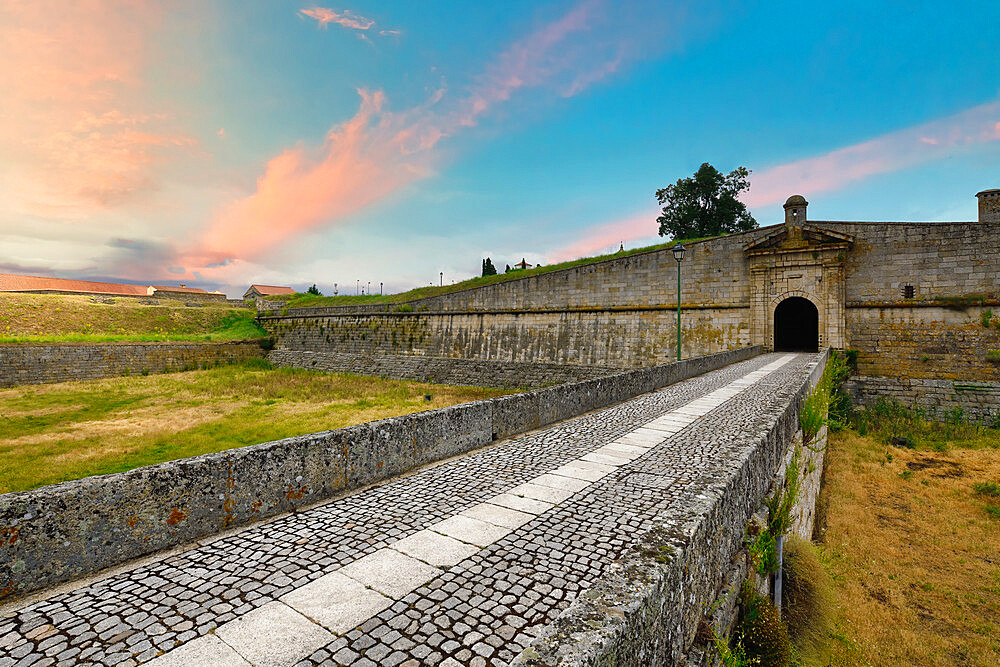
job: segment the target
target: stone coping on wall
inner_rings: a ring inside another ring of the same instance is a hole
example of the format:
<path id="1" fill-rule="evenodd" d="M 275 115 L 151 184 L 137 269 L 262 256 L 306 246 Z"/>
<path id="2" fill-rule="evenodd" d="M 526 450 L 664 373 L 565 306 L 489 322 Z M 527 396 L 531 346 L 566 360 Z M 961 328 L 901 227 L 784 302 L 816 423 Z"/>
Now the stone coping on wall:
<path id="1" fill-rule="evenodd" d="M 665 514 L 658 526 L 641 536 L 619 561 L 615 562 L 594 586 L 582 593 L 554 622 L 544 628 L 536 641 L 518 656 L 511 666 L 530 667 L 571 667 L 597 665 L 681 665 L 692 645 L 700 621 L 711 614 L 711 607 L 742 544 L 745 527 L 769 490 L 799 430 L 798 419 L 799 406 L 821 377 L 830 353 L 828 349 L 819 354 L 817 363 L 795 392 L 783 396 L 785 408 L 762 419 L 748 446 L 706 473 L 711 481 L 708 488 L 694 490 L 687 502 L 678 503 L 676 510 Z"/>
<path id="2" fill-rule="evenodd" d="M 557 386 L 143 467 L 122 473 L 92 477 L 0 496 L 0 600 L 11 600 L 35 590 L 90 574 L 136 558 L 310 504 L 506 438 L 623 401 L 633 397 L 760 354 L 761 347 L 751 347 Z"/>

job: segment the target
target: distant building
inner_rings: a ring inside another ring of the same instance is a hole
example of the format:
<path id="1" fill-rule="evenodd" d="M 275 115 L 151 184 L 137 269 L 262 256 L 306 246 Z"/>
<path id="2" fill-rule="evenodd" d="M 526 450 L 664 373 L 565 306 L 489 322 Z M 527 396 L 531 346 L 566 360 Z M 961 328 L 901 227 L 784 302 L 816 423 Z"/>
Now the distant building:
<path id="1" fill-rule="evenodd" d="M 154 297 L 182 299 L 187 298 L 193 298 L 201 300 L 226 300 L 225 294 L 219 291 L 210 292 L 197 288 L 191 288 L 182 284 L 178 286 L 152 285 L 148 287 L 147 294 Z"/>
<path id="2" fill-rule="evenodd" d="M 25 293 L 99 295 L 113 296 L 173 298 L 177 299 L 190 298 L 205 300 L 225 300 L 225 295 L 221 292 L 210 292 L 197 288 L 189 288 L 184 285 L 172 286 L 134 285 L 33 276 L 6 274 L 0 274 L 0 292 L 18 292 Z"/>
<path id="3" fill-rule="evenodd" d="M 295 294 L 294 288 L 283 286 L 273 286 L 267 285 L 251 284 L 249 288 L 243 295 L 243 299 L 250 299 L 268 296 L 287 295 Z"/>
<path id="4" fill-rule="evenodd" d="M 522 270 L 531 268 L 534 266 L 526 261 L 523 257 L 521 262 L 513 265 L 512 269 L 517 270 Z"/>

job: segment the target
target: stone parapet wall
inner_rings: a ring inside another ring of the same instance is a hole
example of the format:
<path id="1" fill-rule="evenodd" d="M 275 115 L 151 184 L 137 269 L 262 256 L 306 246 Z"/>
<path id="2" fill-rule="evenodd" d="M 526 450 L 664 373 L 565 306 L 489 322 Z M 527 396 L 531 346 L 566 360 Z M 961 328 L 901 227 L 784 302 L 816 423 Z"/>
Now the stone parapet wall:
<path id="1" fill-rule="evenodd" d="M 829 355 L 825 352 L 797 390 L 777 397 L 782 407 L 774 411 L 749 435 L 749 443 L 730 459 L 705 472 L 711 480 L 709 489 L 697 488 L 672 511 L 667 510 L 656 528 L 637 538 L 635 546 L 614 563 L 594 586 L 582 593 L 557 619 L 543 630 L 539 638 L 511 664 L 523 667 L 570 667 L 596 665 L 644 666 L 648 665 L 711 664 L 694 643 L 698 624 L 712 613 L 712 607 L 725 585 L 737 586 L 741 576 L 733 572 L 744 546 L 746 524 L 782 473 L 789 449 L 802 436 L 797 417 L 802 402 L 821 377 Z"/>
<path id="2" fill-rule="evenodd" d="M 677 264 L 669 248 L 624 256 L 431 297 L 408 301 L 405 306 L 418 312 L 601 308 L 618 307 L 655 306 L 677 303 Z M 746 306 L 749 301 L 749 291 L 746 279 L 747 263 L 742 247 L 752 239 L 762 236 L 775 228 L 770 227 L 690 244 L 682 264 L 681 297 L 683 303 L 707 305 L 721 300 L 725 306 Z M 330 308 L 307 308 L 290 310 L 289 314 L 312 316 L 346 311 L 369 314 L 397 310 L 400 304 L 360 304 Z"/>
<path id="3" fill-rule="evenodd" d="M 846 382 L 845 387 L 850 393 L 855 405 L 871 406 L 881 399 L 894 401 L 908 408 L 922 410 L 929 419 L 943 420 L 958 417 L 976 423 L 994 426 L 1000 425 L 1000 382 L 992 382 L 906 378 L 856 376 Z"/>
<path id="4" fill-rule="evenodd" d="M 94 379 L 115 376 L 167 372 L 263 357 L 265 352 L 258 340 L 218 343 L 180 342 L 146 343 L 118 343 L 0 344 L 0 387 Z"/>
<path id="5" fill-rule="evenodd" d="M 475 313 L 395 313 L 376 315 L 348 314 L 317 317 L 262 317 L 262 323 L 275 339 L 277 349 L 373 356 L 378 355 L 410 355 L 522 362 L 621 367 L 652 366 L 676 359 L 676 310 L 669 309 L 608 310 Z M 698 356 L 747 346 L 749 334 L 743 310 L 736 308 L 704 308 L 682 311 L 682 349 L 684 357 Z"/>
<path id="6" fill-rule="evenodd" d="M 217 532 L 321 501 L 330 497 L 493 442 L 619 402 L 760 354 L 760 347 L 744 349 L 522 393 L 139 468 L 128 472 L 82 479 L 0 496 L 0 599 L 13 599 L 34 590 L 95 572 L 156 551 L 183 544 Z"/>
<path id="7" fill-rule="evenodd" d="M 861 375 L 883 377 L 953 379 L 973 378 L 988 381 L 1000 381 L 1000 364 L 987 359 L 989 350 L 1000 350 L 1000 327 L 983 325 L 982 320 L 985 312 L 1000 313 L 1000 307 L 984 305 L 959 305 L 953 306 L 896 304 L 884 306 L 849 306 L 847 310 L 847 328 L 850 347 L 858 350 L 858 370 Z"/>
<path id="8" fill-rule="evenodd" d="M 946 223 L 837 222 L 815 222 L 817 226 L 853 236 L 856 240 L 853 249 L 846 254 L 846 299 L 848 303 L 877 301 L 888 302 L 900 300 L 902 286 L 911 285 L 915 288 L 914 298 L 955 297 L 976 293 L 1000 298 L 1000 225 L 993 223 L 965 222 Z"/>
<path id="9" fill-rule="evenodd" d="M 597 378 L 622 371 L 618 368 L 544 363 L 515 362 L 406 355 L 363 355 L 278 349 L 268 353 L 267 360 L 278 366 L 288 366 L 330 372 L 348 373 L 443 384 L 494 387 L 514 387 L 533 388 Z"/>

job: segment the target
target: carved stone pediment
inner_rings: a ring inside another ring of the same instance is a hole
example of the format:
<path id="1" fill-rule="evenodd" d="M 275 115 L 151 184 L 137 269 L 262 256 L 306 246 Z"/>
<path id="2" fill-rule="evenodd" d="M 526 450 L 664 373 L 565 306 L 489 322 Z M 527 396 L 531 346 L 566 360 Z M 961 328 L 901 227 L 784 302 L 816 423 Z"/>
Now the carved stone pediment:
<path id="1" fill-rule="evenodd" d="M 815 225 L 806 223 L 802 225 L 795 225 L 787 224 L 764 237 L 745 246 L 744 251 L 746 255 L 768 254 L 777 252 L 846 249 L 853 245 L 854 240 L 852 236 L 845 234 L 823 229 Z"/>

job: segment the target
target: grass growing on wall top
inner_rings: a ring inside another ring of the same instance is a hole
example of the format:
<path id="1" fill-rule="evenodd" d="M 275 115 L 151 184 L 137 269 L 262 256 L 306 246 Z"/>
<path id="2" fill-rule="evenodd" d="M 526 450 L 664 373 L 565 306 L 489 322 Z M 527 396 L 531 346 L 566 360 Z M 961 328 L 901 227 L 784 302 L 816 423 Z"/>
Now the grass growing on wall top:
<path id="1" fill-rule="evenodd" d="M 609 254 L 584 258 L 529 269 L 513 271 L 490 276 L 479 276 L 456 283 L 442 286 L 430 285 L 395 294 L 379 295 L 356 295 L 320 296 L 298 293 L 290 297 L 268 297 L 269 300 L 285 302 L 288 308 L 334 306 L 385 303 L 398 303 L 456 292 L 462 290 L 485 286 L 570 268 L 661 249 L 671 248 L 679 242 L 690 243 L 712 237 L 678 240 Z M 352 285 L 345 285 L 344 289 L 352 289 Z"/>
<path id="2" fill-rule="evenodd" d="M 84 296 L 6 293 L 0 293 L 0 343 L 155 341 L 218 341 L 256 339 L 267 335 L 256 323 L 254 311 L 246 308 L 234 308 L 227 304 L 210 303 L 199 307 L 187 307 L 178 301 L 161 300 L 161 305 L 145 305 L 135 299 L 118 298 L 109 303 L 100 302 Z"/>
<path id="3" fill-rule="evenodd" d="M 0 392 L 0 493 L 30 489 L 46 484 L 100 474 L 119 472 L 145 465 L 472 401 L 510 393 L 499 389 L 459 387 L 271 367 L 265 361 L 258 359 L 208 370 L 11 388 Z"/>

